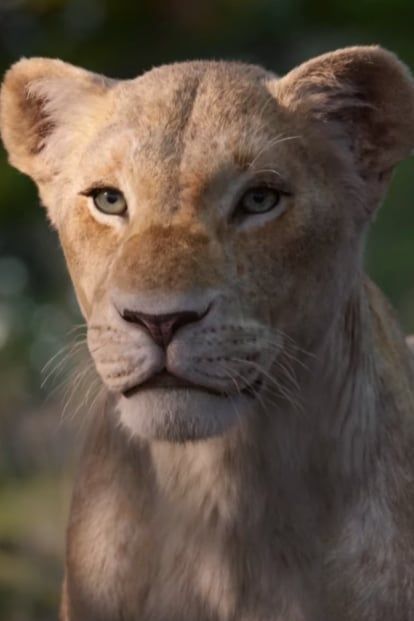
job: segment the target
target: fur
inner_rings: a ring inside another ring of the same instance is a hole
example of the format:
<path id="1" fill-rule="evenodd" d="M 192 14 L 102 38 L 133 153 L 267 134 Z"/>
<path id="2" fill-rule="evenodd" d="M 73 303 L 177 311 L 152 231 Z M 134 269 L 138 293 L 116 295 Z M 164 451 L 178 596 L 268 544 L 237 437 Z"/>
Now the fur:
<path id="1" fill-rule="evenodd" d="M 414 84 L 408 69 L 392 54 L 375 46 L 342 49 L 309 61 L 280 79 L 260 67 L 226 62 L 191 62 L 159 67 L 135 79 L 117 82 L 51 59 L 23 59 L 7 72 L 0 96 L 1 133 L 12 163 L 35 180 L 52 223 L 56 226 L 88 330 L 89 349 L 108 394 L 91 423 L 74 491 L 68 531 L 66 569 L 61 611 L 61 621 L 414 621 L 414 360 L 386 300 L 363 273 L 362 260 L 365 232 L 383 197 L 393 168 L 414 149 Z M 196 313 L 201 319 L 179 328 L 163 350 L 144 327 L 124 320 L 124 310 L 146 314 Z M 246 189 L 266 185 L 280 191 L 280 208 L 250 216 L 239 207 Z M 123 192 L 129 208 L 124 217 L 98 213 L 87 191 L 94 187 L 116 187 Z M 185 388 L 149 384 L 164 368 L 187 383 Z"/>

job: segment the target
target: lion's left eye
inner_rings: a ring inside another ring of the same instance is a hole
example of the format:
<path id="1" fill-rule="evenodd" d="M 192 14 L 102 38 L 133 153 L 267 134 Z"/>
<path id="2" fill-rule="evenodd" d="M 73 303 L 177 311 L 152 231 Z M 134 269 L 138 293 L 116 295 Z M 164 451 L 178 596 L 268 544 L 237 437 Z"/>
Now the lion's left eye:
<path id="1" fill-rule="evenodd" d="M 239 209 L 248 214 L 258 214 L 265 213 L 273 209 L 279 204 L 281 197 L 281 193 L 274 189 L 266 187 L 257 187 L 249 190 L 244 194 L 239 204 Z"/>

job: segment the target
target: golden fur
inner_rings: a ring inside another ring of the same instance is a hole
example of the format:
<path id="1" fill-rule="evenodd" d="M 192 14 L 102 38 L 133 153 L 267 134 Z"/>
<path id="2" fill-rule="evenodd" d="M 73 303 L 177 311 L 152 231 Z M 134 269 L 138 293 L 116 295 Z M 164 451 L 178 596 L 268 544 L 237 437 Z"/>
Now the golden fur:
<path id="1" fill-rule="evenodd" d="M 309 61 L 280 79 L 259 67 L 227 62 L 189 62 L 157 68 L 134 80 L 117 82 L 51 59 L 22 60 L 7 72 L 1 92 L 0 130 L 12 164 L 35 179 L 51 221 L 57 229 L 88 329 L 88 346 L 109 395 L 91 424 L 75 488 L 68 532 L 66 572 L 61 621 L 410 621 L 414 619 L 414 361 L 385 299 L 362 273 L 364 233 L 383 197 L 394 166 L 414 149 L 414 84 L 409 72 L 393 54 L 374 46 L 340 50 Z M 145 326 L 126 320 L 125 310 L 152 316 L 187 311 L 200 317 L 177 330 L 167 348 L 158 347 Z M 237 206 L 248 188 L 265 185 L 281 191 L 281 205 L 266 214 L 248 215 Z M 91 187 L 120 188 L 129 204 L 126 217 L 99 213 L 86 194 Z M 165 378 L 164 369 L 184 382 L 185 388 Z"/>

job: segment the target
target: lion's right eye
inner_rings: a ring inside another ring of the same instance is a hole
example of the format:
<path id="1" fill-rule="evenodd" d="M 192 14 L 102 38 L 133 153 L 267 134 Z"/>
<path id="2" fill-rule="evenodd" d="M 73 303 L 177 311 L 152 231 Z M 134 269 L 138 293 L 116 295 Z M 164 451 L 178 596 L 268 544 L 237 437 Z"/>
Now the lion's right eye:
<path id="1" fill-rule="evenodd" d="M 116 215 L 120 216 L 125 214 L 127 210 L 127 203 L 123 193 L 119 190 L 112 188 L 102 188 L 98 189 L 94 189 L 90 194 L 97 209 L 102 212 L 109 215 Z"/>
<path id="2" fill-rule="evenodd" d="M 280 203 L 281 197 L 281 192 L 275 189 L 266 187 L 260 187 L 249 189 L 241 199 L 239 207 L 244 213 L 254 215 L 268 212 L 275 208 Z"/>

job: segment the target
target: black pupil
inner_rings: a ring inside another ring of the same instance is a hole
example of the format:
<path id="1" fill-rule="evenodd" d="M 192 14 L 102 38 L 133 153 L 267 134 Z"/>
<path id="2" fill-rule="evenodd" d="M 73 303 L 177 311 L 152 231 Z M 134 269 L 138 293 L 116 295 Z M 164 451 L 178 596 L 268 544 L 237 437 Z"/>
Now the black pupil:
<path id="1" fill-rule="evenodd" d="M 106 201 L 107 199 L 108 203 L 113 204 L 117 202 L 119 198 L 119 194 L 115 192 L 107 191 L 106 194 Z"/>
<path id="2" fill-rule="evenodd" d="M 256 192 L 253 194 L 253 198 L 256 203 L 262 204 L 265 200 L 267 196 L 268 195 L 264 192 L 262 192 L 258 191 L 260 192 Z"/>

